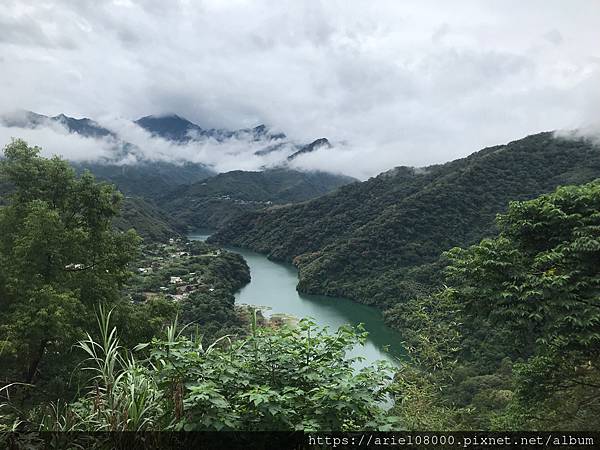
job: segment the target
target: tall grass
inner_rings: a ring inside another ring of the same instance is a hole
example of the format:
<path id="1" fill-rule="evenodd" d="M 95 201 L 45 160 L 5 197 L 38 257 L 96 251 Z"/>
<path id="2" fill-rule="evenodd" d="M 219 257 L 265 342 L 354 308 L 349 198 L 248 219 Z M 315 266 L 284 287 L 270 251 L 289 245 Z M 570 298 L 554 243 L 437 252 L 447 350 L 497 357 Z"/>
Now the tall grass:
<path id="1" fill-rule="evenodd" d="M 0 397 L 3 401 L 0 404 L 0 432 L 5 431 L 15 431 L 21 425 L 22 421 L 18 419 L 14 419 L 14 417 L 23 417 L 23 412 L 17 409 L 11 402 L 10 389 L 17 386 L 32 387 L 32 385 L 30 384 L 18 382 L 12 382 L 0 387 Z M 0 348 L 0 356 L 2 355 L 6 346 L 5 342 Z"/>
<path id="2" fill-rule="evenodd" d="M 156 384 L 145 368 L 125 349 L 120 345 L 116 329 L 110 326 L 111 312 L 100 308 L 97 318 L 100 334 L 98 343 L 89 334 L 76 345 L 88 356 L 82 369 L 92 374 L 86 394 L 78 401 L 69 405 L 58 402 L 52 404 L 43 412 L 40 422 L 40 430 L 53 431 L 71 431 L 82 430 L 105 431 L 136 431 L 158 429 L 160 419 L 164 417 L 162 405 L 162 395 Z"/>

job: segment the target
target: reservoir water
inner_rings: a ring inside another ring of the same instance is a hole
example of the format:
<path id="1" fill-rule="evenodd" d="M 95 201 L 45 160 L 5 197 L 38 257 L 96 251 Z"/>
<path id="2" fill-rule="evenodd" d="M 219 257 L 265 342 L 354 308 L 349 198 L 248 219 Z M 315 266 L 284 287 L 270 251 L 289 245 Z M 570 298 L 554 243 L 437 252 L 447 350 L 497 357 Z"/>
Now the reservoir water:
<path id="1" fill-rule="evenodd" d="M 344 324 L 357 325 L 361 322 L 369 333 L 366 345 L 355 347 L 351 356 L 360 356 L 365 359 L 359 366 L 368 365 L 377 360 L 385 360 L 397 366 L 398 360 L 405 358 L 399 334 L 384 324 L 382 314 L 375 308 L 354 302 L 349 299 L 300 294 L 296 290 L 298 277 L 296 268 L 291 265 L 270 261 L 265 255 L 239 248 L 226 248 L 227 250 L 241 254 L 247 262 L 250 269 L 251 281 L 236 294 L 236 303 L 256 306 L 261 308 L 264 315 L 281 314 L 290 315 L 297 318 L 312 317 L 319 326 L 326 326 L 333 330 Z M 188 237 L 193 240 L 205 240 L 211 233 L 196 233 Z"/>

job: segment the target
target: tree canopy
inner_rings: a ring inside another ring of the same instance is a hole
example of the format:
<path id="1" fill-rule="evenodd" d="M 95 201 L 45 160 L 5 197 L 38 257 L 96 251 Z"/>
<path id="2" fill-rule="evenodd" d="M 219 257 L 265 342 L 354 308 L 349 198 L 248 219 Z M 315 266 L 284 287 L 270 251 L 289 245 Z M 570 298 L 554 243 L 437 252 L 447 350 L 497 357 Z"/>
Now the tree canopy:
<path id="1" fill-rule="evenodd" d="M 137 347 L 138 352 L 131 353 L 120 345 L 116 329 L 110 325 L 110 314 L 100 314 L 101 339 L 96 341 L 89 337 L 78 344 L 89 357 L 84 367 L 94 374 L 90 390 L 77 401 L 62 407 L 43 407 L 37 411 L 42 429 L 54 431 L 75 431 L 80 430 L 111 431 L 169 430 L 192 431 L 337 430 L 378 429 L 385 430 L 399 426 L 397 418 L 387 414 L 384 403 L 391 388 L 391 373 L 385 363 L 358 371 L 353 368 L 354 359 L 346 356 L 347 350 L 365 341 L 365 332 L 345 325 L 332 333 L 318 327 L 311 320 L 302 320 L 298 327 L 260 328 L 254 322 L 249 337 L 232 341 L 225 337 L 209 346 L 196 335 L 190 339 L 177 332 L 176 324 L 168 328 L 167 333 Z M 141 349 L 149 356 L 139 359 L 137 355 Z"/>
<path id="2" fill-rule="evenodd" d="M 465 158 L 442 164 L 422 168 L 398 167 L 361 183 L 347 185 L 330 194 L 303 203 L 246 214 L 232 221 L 210 238 L 213 242 L 244 247 L 268 254 L 271 259 L 293 262 L 299 267 L 299 290 L 306 293 L 345 297 L 385 309 L 440 284 L 442 262 L 439 255 L 453 247 L 471 245 L 486 237 L 494 236 L 498 231 L 494 221 L 496 214 L 506 211 L 509 201 L 531 199 L 554 190 L 559 185 L 587 183 L 600 176 L 600 155 L 597 144 L 584 139 L 564 139 L 549 133 L 540 133 L 507 144 L 484 149 Z"/>
<path id="3" fill-rule="evenodd" d="M 0 209 L 0 349 L 0 364 L 7 381 L 35 382 L 40 372 L 60 370 L 61 360 L 93 320 L 95 309 L 99 304 L 114 305 L 119 299 L 119 289 L 128 275 L 128 265 L 136 253 L 139 239 L 134 231 L 123 232 L 115 231 L 112 222 L 120 207 L 123 197 L 112 186 L 96 182 L 93 176 L 87 172 L 78 177 L 68 163 L 57 157 L 49 159 L 41 157 L 39 147 L 29 147 L 23 140 L 15 140 L 4 149 L 4 158 L 0 162 L 0 178 L 11 187 L 7 204 Z"/>
<path id="4" fill-rule="evenodd" d="M 446 253 L 449 263 L 447 270 L 447 288 L 432 296 L 415 299 L 388 311 L 388 319 L 402 329 L 421 369 L 432 375 L 434 382 L 444 387 L 438 403 L 461 409 L 463 416 L 457 422 L 470 427 L 584 429 L 599 425 L 600 403 L 600 181 L 584 185 L 563 187 L 554 192 L 526 202 L 511 202 L 506 213 L 497 218 L 500 235 L 465 249 L 455 248 Z"/>

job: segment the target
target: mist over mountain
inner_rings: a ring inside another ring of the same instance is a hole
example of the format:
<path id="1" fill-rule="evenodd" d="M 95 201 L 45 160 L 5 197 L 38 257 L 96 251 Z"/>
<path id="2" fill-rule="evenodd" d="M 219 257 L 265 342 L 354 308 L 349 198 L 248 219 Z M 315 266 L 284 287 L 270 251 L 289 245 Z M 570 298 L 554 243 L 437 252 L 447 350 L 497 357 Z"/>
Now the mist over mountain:
<path id="1" fill-rule="evenodd" d="M 224 129 L 204 129 L 192 122 L 175 114 L 170 115 L 156 116 L 152 115 L 143 117 L 135 121 L 136 124 L 148 131 L 154 136 L 157 136 L 174 141 L 185 142 L 210 138 L 220 142 L 233 138 L 242 139 L 249 139 L 253 141 L 262 141 L 281 140 L 287 136 L 283 133 L 274 133 L 263 124 L 257 126 L 253 128 L 247 128 L 233 131 Z"/>
<path id="2" fill-rule="evenodd" d="M 440 283 L 442 278 L 435 266 L 442 252 L 456 246 L 468 245 L 496 232 L 494 221 L 496 214 L 504 212 L 511 200 L 528 200 L 562 185 L 586 183 L 600 177 L 600 148 L 596 141 L 573 134 L 567 139 L 560 133 L 544 132 L 505 144 L 483 149 L 467 157 L 447 163 L 423 168 L 397 167 L 361 183 L 349 184 L 329 194 L 303 203 L 247 213 L 233 220 L 208 240 L 217 243 L 247 248 L 267 254 L 271 259 L 295 263 L 300 269 L 299 289 L 303 292 L 347 297 L 384 308 Z"/>
<path id="3" fill-rule="evenodd" d="M 247 212 L 260 210 L 275 206 L 301 202 L 318 197 L 358 180 L 350 177 L 322 172 L 305 172 L 279 168 L 257 172 L 247 171 L 233 171 L 216 175 L 201 182 L 181 186 L 156 199 L 157 204 L 166 211 L 172 219 L 184 224 L 191 230 L 202 228 L 218 229 Z"/>
<path id="4" fill-rule="evenodd" d="M 101 179 L 111 182 L 122 192 L 127 195 L 142 196 L 148 198 L 154 198 L 180 186 L 194 183 L 215 175 L 214 171 L 202 164 L 186 162 L 181 164 L 176 164 L 160 161 L 140 161 L 134 164 L 119 164 L 104 162 L 84 162 L 72 163 L 78 172 L 88 170 Z"/>
<path id="5" fill-rule="evenodd" d="M 61 114 L 52 117 L 25 110 L 3 115 L 0 119 L 1 124 L 8 127 L 33 129 L 41 127 L 50 127 L 53 125 L 63 125 L 69 133 L 74 133 L 86 137 L 93 137 L 97 138 L 110 136 L 116 137 L 114 133 L 107 129 L 101 126 L 96 122 L 88 118 L 77 119 Z"/>
<path id="6" fill-rule="evenodd" d="M 41 146 L 47 155 L 58 154 L 84 167 L 94 168 L 98 172 L 118 171 L 117 166 L 130 167 L 121 172 L 135 172 L 131 167 L 140 165 L 140 171 L 159 163 L 155 170 L 163 171 L 170 165 L 185 168 L 188 172 L 195 167 L 198 173 L 190 178 L 184 175 L 183 180 L 174 182 L 181 184 L 198 181 L 207 175 L 234 170 L 261 170 L 278 167 L 304 170 L 300 156 L 333 148 L 332 144 L 324 137 L 308 143 L 298 143 L 287 138 L 286 134 L 262 124 L 253 127 L 233 130 L 212 128 L 205 128 L 176 114 L 144 116 L 134 121 L 117 118 L 104 118 L 98 121 L 87 118 L 78 119 L 61 114 L 54 116 L 47 116 L 29 111 L 18 111 L 0 116 L 0 139 L 7 143 L 12 136 L 24 138 L 33 144 Z M 312 167 L 306 170 L 320 170 Z"/>
<path id="7" fill-rule="evenodd" d="M 327 138 L 320 138 L 308 144 L 303 146 L 297 151 L 288 157 L 288 161 L 292 160 L 303 154 L 310 153 L 322 148 L 326 148 L 329 149 L 333 147 Z"/>
<path id="8" fill-rule="evenodd" d="M 285 134 L 262 124 L 254 127 L 235 130 L 204 128 L 176 114 L 145 116 L 134 121 L 118 119 L 93 120 L 89 118 L 74 118 L 63 114 L 48 116 L 29 111 L 18 111 L 0 117 L 0 129 L 40 147 L 47 156 L 57 154 L 70 160 L 77 172 L 91 171 L 96 177 L 114 184 L 127 198 L 124 215 L 117 223 L 121 230 L 133 225 L 146 239 L 161 239 L 180 230 L 202 227 L 215 228 L 224 225 L 244 212 L 258 210 L 268 206 L 308 200 L 354 181 L 351 177 L 315 170 L 301 170 L 296 161 L 301 156 L 334 147 L 325 137 L 306 144 L 291 142 Z"/>

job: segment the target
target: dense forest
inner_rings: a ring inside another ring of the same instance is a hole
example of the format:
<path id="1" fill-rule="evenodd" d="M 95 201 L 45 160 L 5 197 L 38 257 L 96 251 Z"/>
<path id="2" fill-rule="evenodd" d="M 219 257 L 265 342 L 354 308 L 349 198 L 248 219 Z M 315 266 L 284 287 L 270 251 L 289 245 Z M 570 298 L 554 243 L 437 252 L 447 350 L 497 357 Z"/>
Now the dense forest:
<path id="1" fill-rule="evenodd" d="M 220 174 L 213 174 L 196 164 L 184 164 L 177 166 L 170 164 L 141 162 L 130 166 L 126 165 L 119 166 L 103 163 L 73 164 L 79 174 L 88 169 L 99 179 L 113 184 L 126 195 L 122 213 L 116 223 L 119 229 L 125 230 L 133 226 L 144 239 L 163 241 L 171 235 L 199 229 L 218 229 L 247 212 L 261 210 L 272 206 L 302 202 L 320 196 L 357 180 L 347 176 L 318 171 L 306 172 L 282 168 L 259 171 L 232 171 Z"/>
<path id="2" fill-rule="evenodd" d="M 80 175 L 61 158 L 46 159 L 39 156 L 40 149 L 17 140 L 7 146 L 0 164 L 0 177 L 6 189 L 0 209 L 0 431 L 147 430 L 299 429 L 303 430 L 389 428 L 398 420 L 381 406 L 391 391 L 392 371 L 383 366 L 355 371 L 346 351 L 366 338 L 363 331 L 344 326 L 331 335 L 307 320 L 294 327 L 271 324 L 254 311 L 235 307 L 233 293 L 250 280 L 248 267 L 241 257 L 206 244 L 173 237 L 165 243 L 143 242 L 134 230 L 121 231 L 114 226 L 124 198 L 112 185 L 97 182 L 88 171 Z"/>
<path id="3" fill-rule="evenodd" d="M 125 199 L 113 186 L 96 181 L 88 171 L 80 175 L 64 160 L 40 158 L 38 149 L 16 140 L 5 148 L 0 170 L 4 193 L 0 218 L 0 430 L 307 430 L 590 430 L 599 428 L 600 406 L 600 181 L 592 181 L 600 171 L 597 147 L 584 140 L 566 140 L 543 134 L 479 152 L 465 159 L 421 170 L 398 168 L 366 182 L 351 184 L 316 200 L 247 215 L 219 233 L 216 240 L 223 240 L 245 221 L 250 231 L 240 239 L 261 236 L 264 252 L 278 235 L 281 240 L 271 257 L 296 260 L 301 270 L 300 288 L 315 267 L 338 268 L 334 276 L 326 271 L 315 274 L 326 292 L 371 292 L 389 324 L 401 331 L 409 358 L 396 369 L 383 363 L 357 370 L 347 351 L 367 338 L 361 326 L 324 331 L 308 318 L 293 324 L 269 322 L 253 310 L 236 306 L 232 294 L 251 279 L 245 260 L 210 243 L 190 242 L 176 234 L 165 241 L 142 241 L 135 231 L 114 227 Z M 310 231 L 324 249 L 311 248 Z M 341 257 L 356 259 L 353 265 L 338 265 Z M 360 236 L 374 247 L 355 247 Z M 284 217 L 295 242 L 285 238 Z M 336 237 L 322 232 L 337 223 Z M 310 214 L 311 221 L 301 220 L 298 211 Z"/>
<path id="4" fill-rule="evenodd" d="M 257 172 L 243 171 L 234 171 L 223 173 L 199 182 L 179 187 L 166 193 L 157 199 L 157 203 L 177 221 L 185 224 L 191 229 L 207 228 L 214 229 L 221 227 L 248 211 L 260 210 L 271 206 L 302 202 L 322 195 L 332 191 L 339 187 L 357 181 L 350 177 L 322 172 L 304 172 L 281 168 Z"/>
<path id="5" fill-rule="evenodd" d="M 159 208 L 150 200 L 146 200 L 141 197 L 125 197 L 123 200 L 123 205 L 117 216 L 113 220 L 113 224 L 118 230 L 125 231 L 133 229 L 145 240 L 149 242 L 155 241 L 163 242 L 174 236 L 181 235 L 185 230 L 185 225 L 177 221 L 163 210 Z"/>
<path id="6" fill-rule="evenodd" d="M 529 199 L 554 189 L 559 185 L 584 183 L 600 177 L 600 153 L 596 145 L 584 139 L 568 139 L 556 137 L 551 133 L 541 133 L 503 145 L 487 148 L 462 159 L 445 164 L 418 169 L 399 167 L 364 182 L 351 184 L 325 196 L 300 204 L 249 213 L 233 221 L 210 238 L 212 242 L 245 247 L 267 254 L 271 259 L 294 262 L 300 270 L 298 289 L 303 292 L 346 297 L 386 309 L 400 301 L 429 290 L 440 282 L 441 253 L 455 246 L 469 245 L 497 232 L 494 222 L 496 214 L 506 210 L 509 201 Z"/>
<path id="7" fill-rule="evenodd" d="M 98 178 L 113 184 L 124 194 L 128 196 L 142 197 L 148 200 L 153 200 L 180 186 L 199 182 L 215 175 L 213 171 L 201 164 L 185 163 L 179 164 L 156 161 L 137 161 L 133 158 L 133 162 L 125 164 L 108 161 L 84 162 L 71 163 L 80 174 L 87 169 Z"/>
<path id="8" fill-rule="evenodd" d="M 509 203 L 508 211 L 496 219 L 500 234 L 467 248 L 455 248 L 444 254 L 449 262 L 446 270 L 445 287 L 431 295 L 418 297 L 397 305 L 387 312 L 388 320 L 401 329 L 412 357 L 411 368 L 399 377 L 401 404 L 397 411 L 414 429 L 579 430 L 598 430 L 600 423 L 600 181 L 580 186 L 568 186 L 530 201 Z"/>
<path id="9" fill-rule="evenodd" d="M 149 242 L 156 241 L 164 241 L 173 236 L 181 235 L 186 229 L 186 225 L 177 221 L 157 206 L 153 200 L 140 197 L 124 196 L 122 202 L 122 206 L 112 220 L 112 223 L 115 228 L 122 231 L 133 229 L 145 240 Z M 0 206 L 6 203 L 14 188 L 14 186 L 4 181 L 0 180 Z"/>

